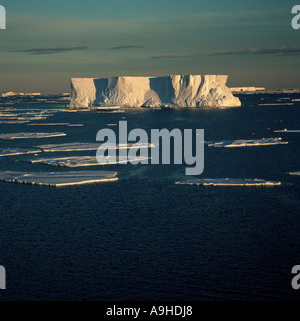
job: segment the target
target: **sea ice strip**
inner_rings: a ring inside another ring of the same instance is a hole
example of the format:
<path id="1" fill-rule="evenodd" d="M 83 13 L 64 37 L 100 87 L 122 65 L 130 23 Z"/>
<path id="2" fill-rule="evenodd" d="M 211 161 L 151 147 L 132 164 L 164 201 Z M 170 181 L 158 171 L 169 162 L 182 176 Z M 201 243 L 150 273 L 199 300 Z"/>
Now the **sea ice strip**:
<path id="1" fill-rule="evenodd" d="M 54 144 L 40 145 L 35 147 L 40 149 L 44 152 L 57 152 L 78 151 L 95 151 L 102 146 L 98 143 L 67 143 L 63 144 Z M 151 148 L 155 146 L 152 144 L 145 144 L 139 143 L 141 144 L 135 144 L 135 148 Z M 125 149 L 132 148 L 133 144 L 120 144 L 116 146 L 117 149 Z M 115 146 L 112 143 L 111 148 L 109 145 L 108 148 L 112 150 Z"/>
<path id="2" fill-rule="evenodd" d="M 0 139 L 11 139 L 9 140 L 16 139 L 22 139 L 39 138 L 44 138 L 53 137 L 66 136 L 66 134 L 64 133 L 59 132 L 47 133 L 29 133 L 26 132 L 22 133 L 16 133 L 2 134 L 0 135 Z"/>
<path id="3" fill-rule="evenodd" d="M 32 124 L 28 124 L 28 126 L 67 126 L 70 124 L 68 123 L 30 123 Z"/>
<path id="4" fill-rule="evenodd" d="M 29 123 L 29 122 L 27 119 L 26 121 L 24 120 L 25 121 L 19 120 L 15 120 L 17 121 L 11 120 L 12 121 L 6 120 L 8 121 L 3 120 L 5 121 L 0 121 L 0 124 L 20 124 Z"/>
<path id="5" fill-rule="evenodd" d="M 290 130 L 285 129 L 281 130 L 274 130 L 275 133 L 300 133 L 300 130 Z"/>
<path id="6" fill-rule="evenodd" d="M 234 140 L 214 141 L 207 141 L 204 143 L 210 147 L 228 147 L 232 148 L 237 147 L 260 146 L 272 145 L 287 144 L 289 143 L 285 141 L 284 140 L 283 142 L 281 138 L 262 138 L 264 139 L 252 140 Z"/>
<path id="7" fill-rule="evenodd" d="M 266 181 L 262 179 L 240 179 L 228 178 L 222 179 L 224 178 L 221 178 L 217 179 L 201 179 L 193 180 L 179 181 L 174 184 L 192 185 L 213 186 L 280 186 L 282 182 L 272 181 Z"/>
<path id="8" fill-rule="evenodd" d="M 68 172 L 34 173 L 14 172 L 10 172 L 0 172 L 0 180 L 13 183 L 17 183 L 39 185 L 44 185 L 60 187 L 63 186 L 77 185 L 94 183 L 116 181 L 119 179 L 116 176 L 118 172 L 108 171 L 76 171 Z"/>
<path id="9" fill-rule="evenodd" d="M 118 157 L 115 159 L 110 156 L 106 156 L 102 158 L 98 158 L 98 162 L 95 156 L 73 156 L 75 157 L 52 158 L 43 158 L 23 160 L 22 161 L 26 162 L 35 163 L 39 163 L 54 166 L 66 167 L 70 167 L 74 168 L 76 167 L 91 166 L 103 165 L 122 164 L 130 162 L 127 157 Z M 130 159 L 130 161 L 139 160 L 145 160 L 150 158 L 146 157 L 137 157 L 139 158 Z"/>
<path id="10" fill-rule="evenodd" d="M 32 154 L 39 153 L 42 151 L 37 149 L 32 149 L 14 148 L 0 148 L 0 157 L 7 156 L 21 155 L 26 154 Z"/>

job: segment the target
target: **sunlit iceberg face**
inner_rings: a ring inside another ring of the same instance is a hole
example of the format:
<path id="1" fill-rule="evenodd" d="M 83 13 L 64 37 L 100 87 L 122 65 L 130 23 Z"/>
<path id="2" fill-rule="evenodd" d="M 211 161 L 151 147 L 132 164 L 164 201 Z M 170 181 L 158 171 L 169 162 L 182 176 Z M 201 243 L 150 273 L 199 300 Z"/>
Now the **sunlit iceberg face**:
<path id="1" fill-rule="evenodd" d="M 71 79 L 71 98 L 69 107 L 73 108 L 103 106 L 152 107 L 215 107 L 219 108 L 230 107 L 240 107 L 242 102 L 236 97 L 234 97 L 231 91 L 226 85 L 227 79 L 227 75 L 173 75 L 164 77 L 114 77 L 97 79 L 91 78 L 77 78 Z"/>

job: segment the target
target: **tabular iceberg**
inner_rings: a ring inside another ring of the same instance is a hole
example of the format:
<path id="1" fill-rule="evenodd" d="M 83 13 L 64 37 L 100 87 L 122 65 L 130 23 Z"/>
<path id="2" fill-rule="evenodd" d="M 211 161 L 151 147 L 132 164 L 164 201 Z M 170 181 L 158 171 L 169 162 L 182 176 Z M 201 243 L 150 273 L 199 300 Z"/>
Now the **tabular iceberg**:
<path id="1" fill-rule="evenodd" d="M 72 108 L 103 106 L 103 107 L 112 106 L 145 107 L 215 107 L 219 108 L 232 107 L 240 107 L 242 102 L 236 97 L 234 97 L 231 91 L 226 85 L 228 76 L 224 75 L 173 75 L 162 77 L 114 77 L 97 79 L 93 78 L 75 78 L 71 79 L 71 95 L 69 107 Z"/>

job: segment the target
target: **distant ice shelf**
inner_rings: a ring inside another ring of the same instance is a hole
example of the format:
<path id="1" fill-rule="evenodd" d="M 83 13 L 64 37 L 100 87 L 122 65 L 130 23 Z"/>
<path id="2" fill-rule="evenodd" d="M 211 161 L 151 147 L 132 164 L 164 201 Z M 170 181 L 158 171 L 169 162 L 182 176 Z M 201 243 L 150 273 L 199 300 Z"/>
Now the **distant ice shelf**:
<path id="1" fill-rule="evenodd" d="M 17 139 L 23 139 L 40 138 L 46 138 L 55 137 L 66 136 L 66 134 L 64 133 L 59 132 L 47 133 L 31 133 L 23 132 L 21 133 L 16 133 L 2 134 L 0 135 L 0 139 L 10 140 Z"/>
<path id="2" fill-rule="evenodd" d="M 226 85 L 228 75 L 173 75 L 162 77 L 115 77 L 95 79 L 96 78 L 75 78 L 71 79 L 71 95 L 69 108 L 105 107 L 180 107 L 215 107 L 219 108 L 234 107 L 240 107 L 241 103 L 239 99 L 233 95 L 231 91 Z"/>
<path id="3" fill-rule="evenodd" d="M 274 181 L 268 181 L 261 179 L 246 179 L 224 178 L 219 178 L 217 179 L 200 179 L 181 181 L 176 182 L 175 184 L 188 185 L 193 185 L 212 186 L 280 186 L 282 182 Z"/>
<path id="4" fill-rule="evenodd" d="M 108 171 L 88 171 L 56 172 L 33 173 L 17 172 L 13 172 L 8 171 L 4 172 L 0 172 L 0 180 L 5 182 L 25 184 L 40 185 L 54 186 L 59 187 L 66 186 L 87 184 L 104 182 L 108 182 L 117 181 L 118 179 L 116 176 L 118 172 Z"/>
<path id="5" fill-rule="evenodd" d="M 254 140 L 234 140 L 214 141 L 207 141 L 204 143 L 210 147 L 223 147 L 232 148 L 239 147 L 258 146 L 277 145 L 288 144 L 288 142 L 286 141 L 282 141 L 282 138 L 278 137 L 280 138 L 265 138 Z"/>

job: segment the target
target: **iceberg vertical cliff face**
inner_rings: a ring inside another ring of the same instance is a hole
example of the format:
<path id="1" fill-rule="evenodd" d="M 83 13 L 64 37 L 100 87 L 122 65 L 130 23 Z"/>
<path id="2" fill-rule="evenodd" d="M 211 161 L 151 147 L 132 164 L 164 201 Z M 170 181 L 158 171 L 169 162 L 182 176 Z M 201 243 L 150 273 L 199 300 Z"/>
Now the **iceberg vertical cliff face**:
<path id="1" fill-rule="evenodd" d="M 218 75 L 173 75 L 164 77 L 115 77 L 95 79 L 96 78 L 75 78 L 71 79 L 71 98 L 69 107 L 73 108 L 103 106 L 118 106 L 141 107 L 205 107 L 240 107 L 242 102 L 236 97 L 234 97 L 231 91 L 226 85 L 228 76 Z"/>

